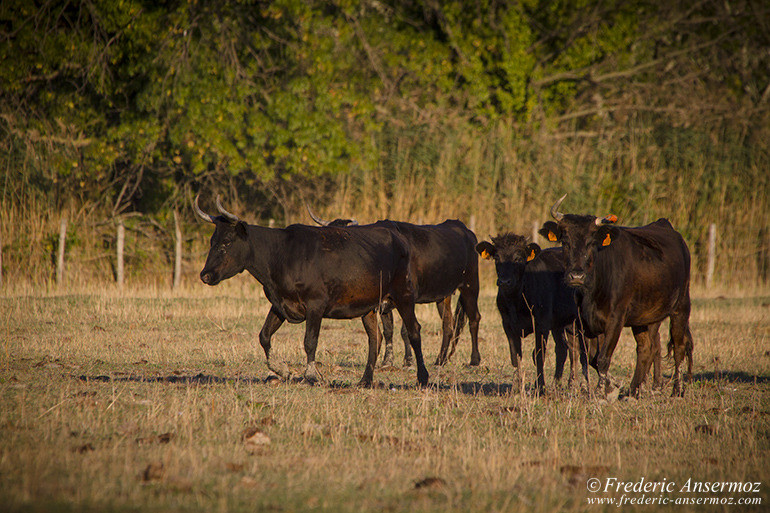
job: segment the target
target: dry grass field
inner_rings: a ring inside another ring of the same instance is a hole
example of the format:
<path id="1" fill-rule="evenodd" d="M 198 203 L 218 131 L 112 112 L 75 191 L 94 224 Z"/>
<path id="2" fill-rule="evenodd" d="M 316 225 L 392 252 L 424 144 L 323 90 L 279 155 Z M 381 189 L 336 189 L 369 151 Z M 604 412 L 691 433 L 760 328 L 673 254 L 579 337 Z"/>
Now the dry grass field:
<path id="1" fill-rule="evenodd" d="M 240 277 L 212 289 L 197 284 L 174 294 L 148 289 L 71 293 L 8 290 L 0 300 L 0 503 L 3 511 L 387 511 L 553 512 L 618 510 L 616 505 L 589 503 L 597 499 L 707 502 L 678 506 L 676 511 L 766 511 L 770 489 L 770 297 L 695 297 L 691 321 L 695 344 L 695 376 L 683 399 L 670 399 L 670 383 L 661 394 L 645 388 L 641 399 L 597 400 L 553 386 L 553 342 L 548 347 L 548 395 L 533 396 L 532 337 L 525 340 L 526 391 L 516 390 L 492 290 L 482 292 L 481 367 L 470 368 L 467 329 L 452 360 L 443 370 L 429 365 L 431 387 L 417 389 L 415 371 L 399 367 L 404 348 L 396 341 L 397 368 L 377 369 L 374 389 L 357 389 L 365 361 L 365 335 L 360 321 L 324 321 L 317 355 L 326 383 L 312 387 L 298 380 L 270 381 L 257 335 L 268 305 L 252 279 Z M 275 355 L 300 374 L 303 369 L 302 326 L 283 325 L 274 338 Z M 418 307 L 427 362 L 432 362 L 439 349 L 439 324 L 433 306 Z M 627 387 L 636 360 L 633 339 L 624 332 L 610 371 Z M 762 483 L 749 491 L 695 491 L 695 482 Z M 653 511 L 661 506 L 626 504 L 623 509 Z M 644 492 L 641 487 L 650 481 L 660 487 Z M 626 493 L 619 481 L 639 487 Z M 598 479 L 600 493 L 587 490 Z M 670 377 L 669 361 L 665 361 L 664 376 Z"/>

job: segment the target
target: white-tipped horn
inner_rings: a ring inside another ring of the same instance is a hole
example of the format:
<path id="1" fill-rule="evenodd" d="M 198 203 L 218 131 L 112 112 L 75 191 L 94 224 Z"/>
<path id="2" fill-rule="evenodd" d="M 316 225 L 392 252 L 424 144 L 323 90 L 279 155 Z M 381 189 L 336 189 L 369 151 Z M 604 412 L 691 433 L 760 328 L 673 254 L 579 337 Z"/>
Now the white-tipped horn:
<path id="1" fill-rule="evenodd" d="M 306 201 L 306 208 L 309 214 L 313 221 L 322 226 L 328 226 L 330 222 L 317 217 L 311 209 L 308 203 Z"/>
<path id="2" fill-rule="evenodd" d="M 193 209 L 196 215 L 201 218 L 201 219 L 210 223 L 215 223 L 212 217 L 201 210 L 198 203 L 199 197 L 199 193 L 195 198 L 193 204 Z"/>
<path id="3" fill-rule="evenodd" d="M 561 221 L 564 215 L 560 212 L 558 210 L 559 207 L 566 197 L 567 195 L 566 193 L 551 207 L 550 212 L 553 218 L 557 220 L 557 221 Z"/>
<path id="4" fill-rule="evenodd" d="M 224 209 L 221 203 L 220 199 L 220 195 L 217 195 L 215 202 L 215 204 L 220 213 L 231 223 L 236 223 L 240 221 L 238 217 Z"/>
<path id="5" fill-rule="evenodd" d="M 613 224 L 617 222 L 618 218 L 613 213 L 602 218 L 597 218 L 595 219 L 595 223 L 598 227 L 599 226 L 606 224 Z"/>

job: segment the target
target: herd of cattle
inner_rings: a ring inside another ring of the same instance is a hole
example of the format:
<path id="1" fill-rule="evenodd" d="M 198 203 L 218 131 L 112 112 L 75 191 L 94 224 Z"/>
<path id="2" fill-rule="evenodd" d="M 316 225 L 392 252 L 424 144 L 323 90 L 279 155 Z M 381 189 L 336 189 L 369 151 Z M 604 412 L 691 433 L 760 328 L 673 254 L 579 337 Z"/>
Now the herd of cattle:
<path id="1" fill-rule="evenodd" d="M 681 361 L 688 358 L 688 379 L 692 372 L 693 342 L 689 327 L 690 253 L 682 237 L 665 218 L 641 227 L 616 227 L 617 217 L 565 214 L 558 211 L 565 195 L 550 208 L 554 221 L 547 221 L 538 233 L 561 246 L 543 249 L 519 235 L 508 233 L 478 243 L 475 234 L 460 221 L 448 220 L 433 226 L 386 220 L 362 226 L 351 220 L 324 221 L 310 214 L 321 227 L 296 224 L 279 229 L 250 225 L 224 209 L 218 196 L 215 202 L 219 214 L 214 217 L 201 210 L 196 196 L 193 206 L 196 215 L 215 226 L 201 280 L 212 286 L 245 270 L 261 283 L 271 306 L 259 335 L 269 369 L 282 377 L 289 376 L 287 364 L 270 361 L 271 337 L 284 322 L 305 323 L 304 348 L 307 356 L 306 379 L 312 382 L 321 379 L 314 360 L 322 318 L 347 319 L 361 317 L 368 340 L 368 359 L 360 385 L 371 386 L 381 338 L 376 314 L 382 317 L 386 365 L 392 361 L 393 308 L 402 318 L 406 365 L 416 362 L 418 384 L 427 385 L 428 377 L 421 346 L 420 325 L 415 316 L 415 303 L 436 303 L 442 322 L 442 342 L 436 365 L 447 363 L 467 318 L 472 342 L 471 365 L 479 365 L 478 256 L 495 261 L 498 289 L 497 304 L 509 346 L 512 365 L 518 370 L 522 357 L 521 337 L 535 333 L 536 390 L 545 390 L 544 369 L 545 347 L 549 332 L 556 343 L 556 379 L 560 379 L 568 353 L 571 361 L 570 382 L 575 380 L 578 360 L 587 384 L 589 363 L 598 372 L 598 390 L 605 394 L 611 388 L 608 369 L 623 327 L 631 327 L 637 346 L 636 368 L 629 390 L 635 396 L 654 362 L 654 386 L 661 386 L 659 325 L 667 316 L 670 320 L 669 352 L 674 354 L 673 395 L 683 395 Z M 456 290 L 460 296 L 453 316 L 450 300 Z"/>

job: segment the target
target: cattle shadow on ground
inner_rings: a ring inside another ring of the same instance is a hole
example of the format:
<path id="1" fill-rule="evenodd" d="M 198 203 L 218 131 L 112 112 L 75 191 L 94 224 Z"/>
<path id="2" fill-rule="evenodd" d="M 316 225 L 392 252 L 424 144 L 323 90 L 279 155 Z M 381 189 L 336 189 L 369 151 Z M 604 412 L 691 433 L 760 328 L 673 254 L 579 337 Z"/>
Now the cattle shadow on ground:
<path id="1" fill-rule="evenodd" d="M 82 375 L 76 377 L 81 381 L 88 383 L 126 382 L 189 385 L 243 384 L 252 385 L 266 384 L 279 379 L 273 375 L 263 378 L 238 376 L 230 377 L 200 373 L 195 375 L 146 376 L 138 375 L 96 375 L 92 376 Z M 422 388 L 445 392 L 453 391 L 472 396 L 505 396 L 514 392 L 514 385 L 510 383 L 469 381 L 454 384 L 432 383 Z M 692 383 L 716 382 L 742 384 L 756 384 L 761 385 L 770 383 L 770 376 L 760 376 L 740 371 L 724 371 L 720 372 L 705 372 L 693 374 Z M 420 388 L 417 384 L 386 383 L 377 380 L 372 388 L 398 391 L 414 390 Z M 325 384 L 318 385 L 334 391 L 343 392 L 347 390 L 358 390 L 357 382 L 333 380 Z M 292 376 L 287 382 L 293 384 L 309 384 L 300 376 Z M 525 384 L 525 390 L 529 393 L 533 392 L 533 384 Z"/>
<path id="2" fill-rule="evenodd" d="M 251 384 L 264 384 L 269 380 L 267 379 L 244 377 L 222 377 L 200 373 L 196 375 L 143 376 L 139 375 L 122 375 L 116 376 L 102 375 L 90 376 L 82 375 L 78 376 L 79 380 L 87 383 L 92 382 L 126 382 L 149 383 L 162 383 L 188 385 L 234 384 L 236 383 Z"/>
<path id="3" fill-rule="evenodd" d="M 395 391 L 415 390 L 420 388 L 444 392 L 455 391 L 467 395 L 480 396 L 500 396 L 510 394 L 514 388 L 511 383 L 499 383 L 489 382 L 485 383 L 477 382 L 468 382 L 453 384 L 429 383 L 426 387 L 421 387 L 416 384 L 398 384 L 394 383 L 388 384 L 381 381 L 374 384 L 373 388 L 378 389 L 384 389 Z M 358 388 L 356 384 L 352 384 L 348 382 L 333 381 L 326 386 L 334 391 L 340 391 L 353 390 Z"/>
<path id="4" fill-rule="evenodd" d="M 765 384 L 770 383 L 770 376 L 761 376 L 740 371 L 713 371 L 711 372 L 704 372 L 692 374 L 692 383 L 703 382 L 709 382 L 718 381 L 731 383 L 750 384 Z"/>
<path id="5" fill-rule="evenodd" d="M 182 385 L 253 384 L 266 384 L 277 379 L 274 375 L 266 378 L 246 377 L 224 377 L 200 373 L 195 375 L 176 375 L 158 376 L 124 375 L 111 376 L 104 374 L 91 376 L 85 375 L 78 375 L 77 379 L 86 383 L 98 383 L 121 382 L 173 384 Z M 509 395 L 512 391 L 514 386 L 510 383 L 480 382 L 462 382 L 464 383 L 451 384 L 431 383 L 423 388 L 442 392 L 455 391 L 467 395 L 496 396 Z M 335 380 L 321 386 L 340 392 L 359 389 L 357 383 L 353 382 Z M 373 388 L 377 389 L 398 390 L 414 390 L 421 387 L 416 384 L 396 384 L 379 381 L 374 384 Z M 303 377 L 292 377 L 289 382 L 293 384 L 307 384 Z"/>

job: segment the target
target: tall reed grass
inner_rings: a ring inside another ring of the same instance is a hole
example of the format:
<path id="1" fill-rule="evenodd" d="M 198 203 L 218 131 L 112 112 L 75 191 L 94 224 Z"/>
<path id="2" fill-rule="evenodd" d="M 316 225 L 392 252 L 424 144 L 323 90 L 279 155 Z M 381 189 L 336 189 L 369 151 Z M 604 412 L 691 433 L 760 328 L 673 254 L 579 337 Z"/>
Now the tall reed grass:
<path id="1" fill-rule="evenodd" d="M 294 222 L 311 223 L 304 206 L 306 201 L 325 218 L 351 216 L 363 223 L 387 218 L 430 224 L 455 217 L 474 227 L 479 240 L 506 230 L 532 235 L 533 226 L 547 220 L 550 205 L 564 193 L 569 194 L 562 208 L 565 212 L 618 215 L 622 225 L 641 225 L 666 216 L 688 241 L 693 259 L 693 280 L 697 285 L 705 280 L 709 224 L 718 225 L 715 284 L 748 290 L 766 289 L 770 270 L 770 205 L 768 201 L 770 154 L 766 144 L 733 140 L 729 135 L 715 136 L 684 129 L 656 129 L 650 125 L 631 127 L 622 132 L 562 134 L 501 123 L 482 131 L 468 129 L 467 124 L 444 125 L 385 131 L 377 142 L 381 152 L 378 166 L 296 184 L 284 184 L 289 192 L 277 211 L 283 214 L 276 227 Z M 32 193 L 6 190 L 0 196 L 0 235 L 2 242 L 5 285 L 10 291 L 24 283 L 52 288 L 60 218 L 69 219 L 64 287 L 85 283 L 105 284 L 114 281 L 115 249 L 115 224 L 110 214 L 74 196 L 52 202 Z M 162 288 L 172 284 L 173 226 L 169 216 L 144 214 L 127 217 L 126 264 L 128 284 L 148 284 Z M 181 212 L 185 240 L 183 273 L 188 282 L 194 279 L 206 255 L 209 227 L 196 221 L 189 206 Z M 221 191 L 232 210 L 250 222 L 269 223 L 254 213 L 270 211 L 243 200 L 255 194 L 245 190 L 234 197 L 231 182 L 220 190 L 201 190 L 204 203 Z"/>

